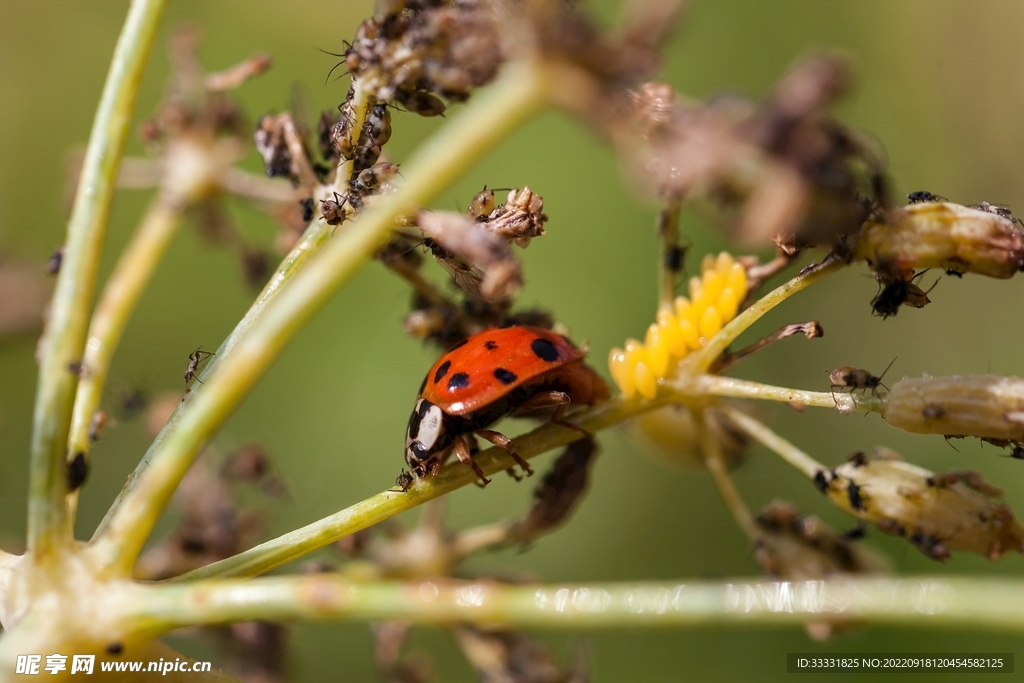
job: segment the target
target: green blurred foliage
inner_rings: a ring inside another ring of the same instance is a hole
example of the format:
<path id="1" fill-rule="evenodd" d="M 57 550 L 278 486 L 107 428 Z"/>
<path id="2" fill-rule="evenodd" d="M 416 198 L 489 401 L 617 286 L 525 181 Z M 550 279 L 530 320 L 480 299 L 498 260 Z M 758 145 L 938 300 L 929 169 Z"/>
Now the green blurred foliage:
<path id="1" fill-rule="evenodd" d="M 726 89 L 761 96 L 794 59 L 817 48 L 840 49 L 855 63 L 859 83 L 837 109 L 847 123 L 874 136 L 887 154 L 897 192 L 925 189 L 965 203 L 985 200 L 1024 208 L 1024 189 L 1018 180 L 1024 130 L 1017 120 L 1024 105 L 1023 3 L 1004 1 L 872 0 L 841 4 L 798 0 L 706 0 L 693 5 L 668 54 L 664 77 L 685 94 L 703 97 Z M 336 296 L 287 350 L 217 437 L 214 445 L 225 450 L 250 440 L 264 444 L 287 479 L 293 496 L 274 508 L 270 533 L 277 535 L 388 487 L 399 469 L 405 422 L 421 377 L 435 354 L 401 332 L 409 294 L 397 280 L 372 264 Z M 643 332 L 654 312 L 655 206 L 631 196 L 613 156 L 588 131 L 560 114 L 548 114 L 516 133 L 436 202 L 438 208 L 463 207 L 478 188 L 529 185 L 544 196 L 550 234 L 524 252 L 528 282 L 520 303 L 548 306 L 589 346 L 599 368 L 610 347 Z M 0 254 L 43 264 L 62 237 L 67 214 L 66 161 L 70 151 L 84 144 L 126 3 L 8 2 L 0 6 Z M 589 497 L 569 526 L 522 555 L 511 551 L 472 560 L 466 570 L 560 581 L 629 580 L 756 575 L 750 549 L 702 471 L 676 471 L 648 458 L 625 431 L 606 432 Z M 824 369 L 847 364 L 879 370 L 898 356 L 889 377 L 988 371 L 1021 375 L 1022 280 L 942 279 L 929 307 L 883 321 L 869 314 L 876 286 L 863 267 L 854 267 L 785 303 L 749 335 L 790 322 L 818 318 L 827 332 L 822 340 L 790 339 L 742 364 L 736 372 L 750 379 L 821 390 L 828 387 Z M 851 632 L 823 645 L 810 642 L 801 630 L 719 629 L 587 634 L 594 680 L 784 680 L 786 651 L 1014 651 L 1017 641 L 1004 635 L 875 629 Z M 288 107 L 296 83 L 308 90 L 311 114 L 340 102 L 348 81 L 324 81 L 338 51 L 370 9 L 370 3 L 183 1 L 172 4 L 162 35 L 180 21 L 195 21 L 206 33 L 201 55 L 208 69 L 222 68 L 258 50 L 272 53 L 275 68 L 238 92 L 251 117 Z M 188 228 L 182 231 L 145 294 L 115 357 L 106 404 L 111 406 L 119 390 L 137 384 L 151 392 L 182 389 L 182 372 L 192 349 L 217 347 L 253 298 L 230 254 L 206 248 Z M 884 443 L 932 470 L 968 466 L 1006 489 L 1011 506 L 1024 502 L 1023 466 L 969 440 L 948 448 L 939 437 L 915 437 L 897 432 L 877 419 L 768 406 L 759 413 L 782 433 L 825 463 L 837 464 L 853 450 Z M 9 549 L 23 542 L 31 407 L 35 386 L 34 338 L 0 340 L 0 537 Z M 369 630 L 363 624 L 297 626 L 294 680 L 372 679 Z M 86 539 L 147 446 L 144 426 L 123 420 L 97 445 L 91 477 L 83 493 L 78 536 Z M 770 454 L 760 451 L 734 475 L 751 508 L 783 497 L 845 529 L 853 523 L 830 509 L 806 481 Z M 471 487 L 450 497 L 449 522 L 457 527 L 505 518 L 523 511 L 533 487 L 502 478 L 484 491 Z M 994 563 L 960 554 L 944 566 L 928 561 L 904 542 L 873 533 L 867 542 L 888 555 L 899 573 L 1000 573 L 1021 571 L 1019 555 Z M 147 201 L 147 192 L 125 191 L 116 200 L 101 274 L 106 277 Z M 470 680 L 473 676 L 443 633 L 420 628 L 412 644 L 435 655 L 441 680 Z M 396 114 L 389 154 L 400 163 L 442 121 Z M 683 221 L 693 268 L 702 253 L 727 247 L 724 237 L 692 215 Z M 165 51 L 159 48 L 148 66 L 138 119 L 152 112 L 169 71 Z M 271 246 L 276 228 L 264 217 L 242 209 L 236 214 L 252 240 Z M 567 661 L 580 639 L 546 634 Z M 598 9 L 612 17 L 616 8 L 604 1 Z M 245 166 L 260 171 L 255 152 Z"/>

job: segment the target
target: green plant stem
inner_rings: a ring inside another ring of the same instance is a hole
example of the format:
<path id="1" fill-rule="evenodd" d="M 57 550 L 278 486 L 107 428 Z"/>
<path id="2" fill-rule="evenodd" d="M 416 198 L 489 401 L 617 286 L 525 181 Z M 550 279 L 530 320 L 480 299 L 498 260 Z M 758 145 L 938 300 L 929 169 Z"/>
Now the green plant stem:
<path id="1" fill-rule="evenodd" d="M 152 587 L 140 600 L 136 619 L 142 633 L 157 634 L 178 627 L 243 620 L 331 619 L 392 620 L 445 624 L 465 622 L 562 629 L 705 626 L 713 624 L 744 625 L 794 625 L 831 616 L 891 625 L 956 628 L 978 627 L 1024 632 L 1024 616 L 1018 606 L 1024 603 L 1024 581 L 1010 579 L 952 578 L 859 579 L 797 582 L 736 581 L 732 582 L 679 582 L 517 586 L 484 581 L 460 581 L 443 578 L 414 583 L 361 583 L 323 574 L 315 577 L 276 577 L 251 580 L 216 580 Z"/>
<path id="2" fill-rule="evenodd" d="M 267 305 L 305 264 L 321 249 L 333 232 L 333 227 L 319 219 L 310 223 L 300 240 L 280 264 L 275 272 L 245 315 L 218 349 L 211 362 L 206 365 L 199 376 L 200 380 L 205 380 L 220 358 L 224 357 L 260 316 Z M 191 394 L 187 394 L 184 400 L 176 409 L 154 441 L 133 474 L 129 478 L 116 500 L 96 530 L 93 539 L 97 538 L 104 533 L 106 526 L 120 502 L 135 486 L 137 481 L 136 475 L 147 469 L 150 458 L 162 448 L 162 444 L 167 435 L 172 433 L 184 409 L 191 401 Z"/>
<path id="3" fill-rule="evenodd" d="M 826 468 L 794 445 L 781 437 L 761 422 L 730 406 L 723 405 L 721 408 L 729 418 L 733 421 L 745 432 L 768 448 L 780 455 L 784 460 L 805 474 L 808 478 L 813 480 L 816 474 Z"/>
<path id="4" fill-rule="evenodd" d="M 248 576 L 261 574 L 342 538 L 475 481 L 469 470 L 458 464 L 451 464 L 436 477 L 420 481 L 407 493 L 383 492 L 327 517 L 254 547 L 237 555 L 177 577 L 178 581 L 219 576 Z M 663 392 L 655 401 L 617 399 L 572 419 L 589 432 L 595 433 L 649 410 L 673 402 L 689 404 L 710 394 L 799 402 L 804 393 L 809 405 L 822 405 L 823 397 L 831 398 L 829 393 L 804 392 L 714 376 L 701 376 L 674 388 L 676 393 Z M 552 425 L 545 425 L 515 440 L 520 455 L 528 459 L 575 440 L 579 435 Z M 487 474 L 495 474 L 509 466 L 502 449 L 492 448 L 473 456 Z M 837 399 L 852 402 L 852 397 L 837 395 Z M 773 435 L 768 428 L 754 421 L 763 430 Z"/>
<path id="5" fill-rule="evenodd" d="M 837 271 L 846 265 L 840 261 L 833 260 L 824 262 L 804 273 L 793 278 L 758 300 L 723 327 L 724 328 L 701 349 L 686 359 L 683 364 L 686 369 L 693 374 L 704 373 L 737 337 L 768 312 L 796 293 L 802 290 L 826 276 Z"/>
<path id="6" fill-rule="evenodd" d="M 185 205 L 181 202 L 172 201 L 164 191 L 155 197 L 105 287 L 91 322 L 82 363 L 85 370 L 78 386 L 73 410 L 69 443 L 69 457 L 74 457 L 79 453 L 88 455 L 91 445 L 89 435 L 91 422 L 100 402 L 112 358 L 132 312 L 156 269 L 171 239 L 184 216 Z M 74 502 L 70 513 L 74 514 Z"/>
<path id="7" fill-rule="evenodd" d="M 704 452 L 705 464 L 728 509 L 737 523 L 750 540 L 754 541 L 760 537 L 761 533 L 728 472 L 720 443 L 706 426 L 705 418 L 701 416 L 699 420 L 694 421 L 699 426 Z"/>
<path id="8" fill-rule="evenodd" d="M 684 391 L 694 391 L 698 393 L 729 397 L 777 401 L 787 403 L 834 409 L 846 413 L 861 410 L 882 412 L 882 401 L 869 395 L 858 398 L 846 393 L 814 392 L 762 384 L 734 378 L 711 375 L 701 375 L 694 379 L 684 379 L 679 382 L 679 390 Z"/>
<path id="9" fill-rule="evenodd" d="M 71 543 L 72 530 L 65 498 L 67 491 L 66 449 L 77 376 L 68 370 L 68 364 L 81 361 L 98 268 L 119 165 L 127 138 L 143 71 L 167 0 L 133 0 L 118 41 L 93 125 L 69 222 L 63 264 L 57 283 L 45 336 L 35 408 L 30 465 L 27 544 L 30 551 L 42 557 L 55 546 Z"/>
<path id="10" fill-rule="evenodd" d="M 219 359 L 174 425 L 136 471 L 132 488 L 118 497 L 94 548 L 115 573 L 127 575 L 151 530 L 202 443 L 223 423 L 284 347 L 339 286 L 348 280 L 387 239 L 395 218 L 429 202 L 484 153 L 545 104 L 549 82 L 539 64 L 510 66 L 491 90 L 481 96 L 431 140 L 427 142 L 407 165 L 407 185 L 369 209 L 333 240 L 274 298 L 232 349 Z"/>
<path id="11" fill-rule="evenodd" d="M 437 476 L 417 480 L 407 493 L 391 490 L 380 493 L 336 513 L 231 557 L 211 564 L 178 577 L 173 581 L 185 581 L 218 576 L 253 576 L 261 574 L 342 538 L 428 501 L 475 482 L 475 477 L 470 469 L 460 463 L 452 463 L 441 470 Z M 595 433 L 646 410 L 668 403 L 668 399 L 650 402 L 618 399 L 604 404 L 579 416 L 573 415 L 569 419 L 590 433 Z M 552 449 L 582 438 L 582 433 L 552 424 L 546 424 L 514 440 L 519 455 L 528 460 Z M 474 460 L 487 475 L 497 474 L 510 467 L 513 461 L 502 448 L 493 447 L 474 455 Z"/>

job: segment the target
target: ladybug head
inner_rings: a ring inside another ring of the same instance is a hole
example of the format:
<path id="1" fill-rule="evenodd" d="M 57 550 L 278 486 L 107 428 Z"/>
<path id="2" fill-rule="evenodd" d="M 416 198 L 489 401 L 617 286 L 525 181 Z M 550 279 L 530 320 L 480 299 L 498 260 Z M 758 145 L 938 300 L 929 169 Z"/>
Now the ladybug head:
<path id="1" fill-rule="evenodd" d="M 446 449 L 451 443 L 452 435 L 446 432 L 444 414 L 438 406 L 421 397 L 417 402 L 409 420 L 406 439 L 406 461 L 413 472 L 419 476 L 425 475 L 427 463 Z"/>

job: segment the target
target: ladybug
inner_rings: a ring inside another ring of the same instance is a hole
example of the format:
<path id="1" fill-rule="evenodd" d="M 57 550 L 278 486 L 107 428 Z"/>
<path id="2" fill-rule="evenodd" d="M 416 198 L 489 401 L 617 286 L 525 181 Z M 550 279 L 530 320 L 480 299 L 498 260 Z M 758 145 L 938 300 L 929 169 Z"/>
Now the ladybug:
<path id="1" fill-rule="evenodd" d="M 566 338 L 545 329 L 527 326 L 512 326 L 486 330 L 470 337 L 441 356 L 430 369 L 422 385 L 408 424 L 405 449 L 406 462 L 415 476 L 435 475 L 453 450 L 461 462 L 472 467 L 483 486 L 490 482 L 472 458 L 478 436 L 508 451 L 527 475 L 533 473 L 527 462 L 518 456 L 514 445 L 507 436 L 486 428 L 509 414 L 525 417 L 550 417 L 550 421 L 581 431 L 579 427 L 560 420 L 572 403 L 592 405 L 610 397 L 608 386 L 595 371 L 582 362 L 586 354 Z"/>

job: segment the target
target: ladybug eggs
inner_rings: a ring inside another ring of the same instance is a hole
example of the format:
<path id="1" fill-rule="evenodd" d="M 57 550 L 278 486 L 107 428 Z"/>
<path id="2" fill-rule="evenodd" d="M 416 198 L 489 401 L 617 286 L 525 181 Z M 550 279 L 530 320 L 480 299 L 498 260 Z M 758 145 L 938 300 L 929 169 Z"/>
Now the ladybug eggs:
<path id="1" fill-rule="evenodd" d="M 690 298 L 678 296 L 672 306 L 665 305 L 658 312 L 656 322 L 649 327 L 643 343 L 633 339 L 627 340 L 623 349 L 615 348 L 610 352 L 609 367 L 611 375 L 624 397 L 629 398 L 637 394 L 647 399 L 653 399 L 657 392 L 657 382 L 670 374 L 681 360 L 702 347 L 735 317 L 747 293 L 748 282 L 745 268 L 725 251 L 715 257 L 707 254 L 701 263 L 701 276 L 692 278 L 689 283 Z"/>

